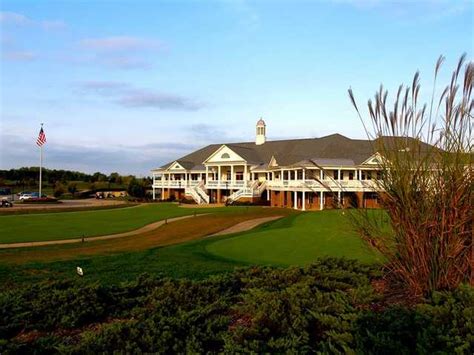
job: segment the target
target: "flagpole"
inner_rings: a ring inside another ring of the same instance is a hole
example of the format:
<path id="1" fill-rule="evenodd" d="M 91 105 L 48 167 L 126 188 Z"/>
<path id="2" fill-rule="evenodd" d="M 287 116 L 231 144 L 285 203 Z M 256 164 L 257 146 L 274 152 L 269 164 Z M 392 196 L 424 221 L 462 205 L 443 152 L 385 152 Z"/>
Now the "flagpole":
<path id="1" fill-rule="evenodd" d="M 41 198 L 42 190 L 42 167 L 43 153 L 42 149 L 43 143 L 40 147 L 40 162 L 39 179 L 39 198 Z M 41 130 L 43 126 L 43 123 L 41 123 Z"/>

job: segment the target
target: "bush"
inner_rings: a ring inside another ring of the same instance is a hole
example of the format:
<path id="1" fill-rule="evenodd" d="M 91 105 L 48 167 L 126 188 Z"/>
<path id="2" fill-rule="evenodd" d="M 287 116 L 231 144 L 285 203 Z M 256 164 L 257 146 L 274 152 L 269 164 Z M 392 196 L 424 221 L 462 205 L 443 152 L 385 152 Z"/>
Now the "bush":
<path id="1" fill-rule="evenodd" d="M 400 306 L 392 306 L 380 312 L 369 312 L 362 314 L 356 323 L 355 337 L 358 348 L 363 349 L 365 353 L 371 354 L 390 353 L 397 354 L 424 353 L 433 353 L 438 352 L 463 354 L 471 353 L 474 348 L 474 290 L 471 286 L 463 286 L 452 292 L 436 292 L 426 303 L 420 304 L 412 308 L 408 308 Z"/>
<path id="2" fill-rule="evenodd" d="M 128 185 L 127 191 L 130 196 L 134 197 L 141 198 L 145 197 L 146 191 L 146 189 L 144 185 L 134 178 L 132 179 L 131 179 Z"/>
<path id="3" fill-rule="evenodd" d="M 116 286 L 102 286 L 96 283 L 84 284 L 87 279 L 28 285 L 21 289 L 0 291 L 0 340 L 0 353 L 38 353 L 53 352 L 76 353 L 121 352 L 197 353 L 216 352 L 237 353 L 363 353 L 444 352 L 473 353 L 473 290 L 467 286 L 454 292 L 437 293 L 428 301 L 413 308 L 389 307 L 376 312 L 370 309 L 382 299 L 372 289 L 371 280 L 380 276 L 376 268 L 348 260 L 329 258 L 317 261 L 308 267 L 280 269 L 267 267 L 252 267 L 198 281 L 154 278 L 144 275 L 134 281 Z"/>
<path id="4" fill-rule="evenodd" d="M 56 182 L 54 186 L 54 190 L 53 195 L 57 198 L 63 195 L 66 191 L 66 187 L 60 182 Z"/>

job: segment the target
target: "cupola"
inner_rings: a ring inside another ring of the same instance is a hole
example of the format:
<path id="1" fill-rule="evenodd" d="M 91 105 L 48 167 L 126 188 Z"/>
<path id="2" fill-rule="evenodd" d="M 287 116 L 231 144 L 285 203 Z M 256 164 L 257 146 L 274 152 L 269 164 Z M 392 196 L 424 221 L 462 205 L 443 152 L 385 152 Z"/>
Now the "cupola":
<path id="1" fill-rule="evenodd" d="M 256 145 L 261 145 L 265 143 L 266 141 L 266 126 L 265 121 L 261 118 L 260 118 L 256 125 Z"/>

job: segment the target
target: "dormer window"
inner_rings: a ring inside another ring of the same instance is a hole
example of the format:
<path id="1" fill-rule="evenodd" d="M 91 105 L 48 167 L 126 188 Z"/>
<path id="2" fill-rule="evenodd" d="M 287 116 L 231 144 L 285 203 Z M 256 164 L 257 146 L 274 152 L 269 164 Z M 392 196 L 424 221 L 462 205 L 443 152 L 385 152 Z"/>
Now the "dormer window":
<path id="1" fill-rule="evenodd" d="M 223 153 L 221 156 L 221 159 L 229 159 L 230 157 L 231 156 L 227 153 Z"/>

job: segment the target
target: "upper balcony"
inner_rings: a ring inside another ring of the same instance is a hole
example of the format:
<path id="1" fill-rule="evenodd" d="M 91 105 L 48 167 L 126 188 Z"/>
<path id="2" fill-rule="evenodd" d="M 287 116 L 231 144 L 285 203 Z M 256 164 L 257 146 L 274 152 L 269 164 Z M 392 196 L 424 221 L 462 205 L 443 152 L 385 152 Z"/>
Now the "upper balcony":
<path id="1" fill-rule="evenodd" d="M 314 179 L 309 180 L 280 180 L 268 181 L 267 184 L 268 188 L 279 190 L 300 190 L 323 191 L 344 191 L 348 192 L 365 191 L 372 191 L 380 189 L 379 188 L 376 180 L 336 180 L 328 179 L 319 181 Z"/>

